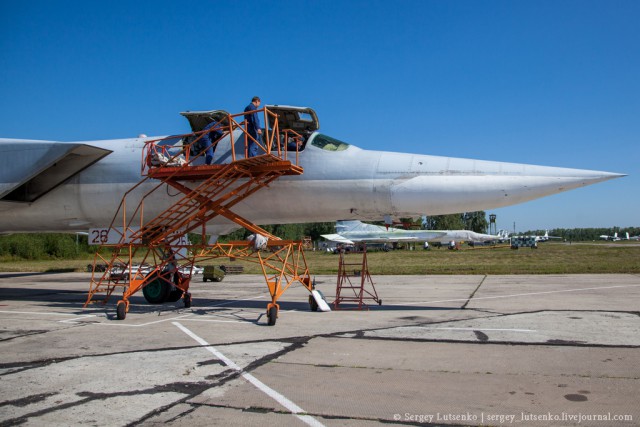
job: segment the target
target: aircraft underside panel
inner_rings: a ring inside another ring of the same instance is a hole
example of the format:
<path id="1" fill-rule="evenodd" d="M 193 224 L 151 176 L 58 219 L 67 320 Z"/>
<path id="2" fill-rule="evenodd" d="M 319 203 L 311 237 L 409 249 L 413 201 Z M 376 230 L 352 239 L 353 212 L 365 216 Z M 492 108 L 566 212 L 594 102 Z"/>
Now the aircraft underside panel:
<path id="1" fill-rule="evenodd" d="M 387 214 L 403 217 L 467 212 L 511 205 L 593 183 L 581 178 L 559 177 L 501 176 L 419 176 L 407 179 L 306 181 L 282 180 L 237 204 L 232 211 L 258 224 L 324 222 L 350 218 L 377 221 Z M 116 195 L 126 193 L 130 184 L 109 184 L 63 185 L 29 206 L 20 206 L 4 212 L 0 220 L 0 231 L 85 231 L 91 227 L 104 227 L 109 225 L 120 202 Z M 173 189 L 165 188 L 149 197 L 145 203 L 144 218 L 148 221 L 168 207 L 177 195 Z M 141 198 L 154 184 L 149 183 L 130 195 L 126 205 L 134 209 Z M 219 230 L 230 230 L 235 226 L 224 218 L 216 218 L 209 223 L 220 226 Z"/>

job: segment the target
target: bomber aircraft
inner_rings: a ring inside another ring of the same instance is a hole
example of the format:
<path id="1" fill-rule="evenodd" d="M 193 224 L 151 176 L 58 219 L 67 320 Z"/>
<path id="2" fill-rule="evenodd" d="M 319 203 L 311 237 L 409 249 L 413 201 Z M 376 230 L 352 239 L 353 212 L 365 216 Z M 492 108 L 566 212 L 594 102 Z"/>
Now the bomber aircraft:
<path id="1" fill-rule="evenodd" d="M 620 241 L 621 239 L 618 235 L 618 234 L 616 231 L 613 236 L 609 235 L 600 235 L 599 238 L 603 240 L 612 241 Z"/>
<path id="2" fill-rule="evenodd" d="M 321 235 L 326 239 L 340 243 L 352 244 L 357 243 L 386 243 L 409 242 L 428 242 L 447 243 L 451 241 L 484 242 L 497 241 L 501 236 L 478 233 L 468 230 L 406 230 L 390 227 L 367 224 L 357 220 L 340 221 L 336 222 L 336 234 Z"/>
<path id="3" fill-rule="evenodd" d="M 378 220 L 386 216 L 395 218 L 477 211 L 512 205 L 623 176 L 618 173 L 437 156 L 366 150 L 319 132 L 319 121 L 313 108 L 271 105 L 265 108 L 278 115 L 281 129 L 293 129 L 303 137 L 295 157 L 305 172 L 300 176 L 284 176 L 235 206 L 234 211 L 257 224 L 324 222 L 343 218 Z M 68 142 L 0 138 L 0 232 L 73 232 L 108 226 L 124 193 L 141 179 L 141 154 L 146 142 L 162 138 L 141 136 L 127 139 Z M 229 134 L 218 142 L 213 161 L 217 165 L 231 162 L 231 140 L 238 146 L 237 153 L 244 153 L 242 138 Z M 171 205 L 174 194 L 169 189 L 152 195 L 145 209 L 148 216 L 157 215 Z M 200 131 L 216 117 L 216 111 L 182 113 L 189 121 L 193 131 Z M 217 235 L 227 233 L 240 226 L 219 215 L 208 224 L 208 232 Z M 163 139 L 163 144 L 178 147 L 184 143 L 184 137 Z M 155 183 L 149 182 L 133 191 L 141 197 Z M 399 141 L 389 141 L 388 147 L 402 146 Z"/>
<path id="4" fill-rule="evenodd" d="M 175 302 L 182 297 L 185 307 L 191 307 L 190 275 L 181 275 L 180 268 L 192 271 L 196 259 L 241 256 L 234 249 L 260 261 L 271 298 L 267 308 L 268 325 L 274 325 L 278 316 L 278 299 L 293 282 L 303 283 L 317 303 L 321 303 L 305 262 L 289 261 L 288 253 L 295 243 L 282 241 L 260 228 L 259 224 L 325 222 L 342 218 L 371 219 L 420 216 L 474 211 L 507 206 L 622 176 L 616 173 L 365 150 L 319 132 L 319 120 L 311 108 L 271 105 L 249 114 L 264 114 L 266 144 L 259 144 L 259 138 L 250 134 L 248 114 L 231 115 L 221 110 L 181 113 L 189 120 L 193 133 L 163 137 L 140 137 L 116 140 L 68 142 L 0 139 L 0 232 L 87 231 L 90 244 L 116 245 L 103 271 L 99 263 L 101 252 L 96 253 L 86 307 L 98 293 L 104 294 L 103 304 L 119 285 L 124 289 L 122 298 L 117 304 L 117 319 L 124 319 L 129 309 L 129 297 L 140 289 L 149 303 Z M 222 246 L 216 243 L 217 236 L 242 227 L 254 232 L 252 244 Z M 179 241 L 198 227 L 204 243 L 206 234 L 213 236 L 207 245 L 201 245 L 199 255 L 180 247 Z M 134 255 L 143 250 L 143 263 L 150 262 L 151 270 L 133 269 Z M 261 258 L 260 251 L 270 247 L 273 253 L 267 257 L 282 261 L 281 268 Z M 114 269 L 125 268 L 117 275 Z M 245 122 L 235 121 L 244 116 Z"/>

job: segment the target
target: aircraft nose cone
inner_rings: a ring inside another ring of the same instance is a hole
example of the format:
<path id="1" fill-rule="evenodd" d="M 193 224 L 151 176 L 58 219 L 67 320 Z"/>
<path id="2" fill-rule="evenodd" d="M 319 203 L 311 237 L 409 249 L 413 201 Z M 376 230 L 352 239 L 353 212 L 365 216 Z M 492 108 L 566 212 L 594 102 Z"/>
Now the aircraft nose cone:
<path id="1" fill-rule="evenodd" d="M 581 170 L 573 169 L 568 169 L 569 173 L 565 174 L 558 174 L 558 181 L 565 181 L 571 187 L 566 189 L 577 188 L 581 186 L 585 186 L 613 179 L 627 176 L 626 174 L 614 173 L 602 171 Z"/>
<path id="2" fill-rule="evenodd" d="M 476 163 L 460 163 L 453 167 L 403 180 L 398 180 L 391 188 L 391 201 L 396 212 L 425 212 L 431 215 L 437 215 L 490 209 L 512 205 L 605 181 L 626 176 L 625 174 L 597 171 L 494 162 L 482 163 L 482 168 Z"/>

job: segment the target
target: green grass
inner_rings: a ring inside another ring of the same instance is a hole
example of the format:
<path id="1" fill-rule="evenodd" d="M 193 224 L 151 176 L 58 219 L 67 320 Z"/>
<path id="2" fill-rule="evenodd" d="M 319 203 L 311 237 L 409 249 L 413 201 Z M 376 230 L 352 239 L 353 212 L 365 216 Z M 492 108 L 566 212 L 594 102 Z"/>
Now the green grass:
<path id="1" fill-rule="evenodd" d="M 378 275 L 391 274 L 411 274 L 416 275 L 437 274 L 563 274 L 600 273 L 640 273 L 640 246 L 619 245 L 614 247 L 601 245 L 560 244 L 547 243 L 539 245 L 539 249 L 522 248 L 514 251 L 509 248 L 497 248 L 467 249 L 452 251 L 445 248 L 438 249 L 388 252 L 373 252 L 368 254 L 369 273 Z M 317 274 L 328 273 L 337 273 L 338 255 L 318 253 L 310 253 L 307 258 L 311 271 Z M 362 257 L 358 254 L 346 255 L 347 262 L 359 262 Z"/>
<path id="2" fill-rule="evenodd" d="M 374 275 L 478 274 L 570 274 L 593 273 L 640 273 L 640 246 L 625 244 L 610 245 L 600 244 L 581 244 L 543 243 L 536 249 L 522 248 L 518 250 L 512 250 L 507 247 L 474 249 L 466 247 L 458 251 L 453 251 L 443 248 L 426 251 L 421 249 L 410 251 L 372 252 L 368 253 L 369 272 Z M 15 271 L 86 271 L 87 264 L 91 263 L 92 259 L 80 259 L 76 260 L 54 260 L 32 261 L 0 260 L 0 272 Z M 312 274 L 337 274 L 339 255 L 317 251 L 306 251 L 305 255 Z M 244 265 L 246 273 L 255 274 L 262 273 L 258 264 L 236 259 L 233 265 Z M 363 261 L 361 254 L 346 254 L 346 262 L 359 264 Z M 230 264 L 228 257 L 207 261 L 205 264 Z M 349 270 L 359 270 L 360 266 L 349 266 Z"/>

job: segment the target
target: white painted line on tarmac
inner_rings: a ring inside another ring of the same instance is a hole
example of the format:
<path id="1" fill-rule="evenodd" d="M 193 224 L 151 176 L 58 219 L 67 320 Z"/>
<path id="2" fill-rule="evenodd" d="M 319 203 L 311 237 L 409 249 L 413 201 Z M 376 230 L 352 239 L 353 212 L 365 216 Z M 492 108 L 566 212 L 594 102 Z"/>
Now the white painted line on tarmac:
<path id="1" fill-rule="evenodd" d="M 13 311 L 7 310 L 0 310 L 0 313 L 17 314 L 31 314 L 42 315 L 63 316 L 78 316 L 78 314 L 76 313 L 61 313 L 44 311 L 42 312 Z"/>
<path id="2" fill-rule="evenodd" d="M 58 321 L 60 323 L 67 323 L 74 324 L 79 323 L 76 321 L 83 320 L 93 317 L 97 317 L 97 315 L 92 314 L 88 314 L 86 315 L 81 316 L 71 319 L 69 319 Z"/>
<path id="3" fill-rule="evenodd" d="M 99 323 L 101 324 L 111 326 L 134 327 L 142 327 L 181 319 L 187 321 L 197 321 L 217 323 L 248 323 L 244 321 L 228 320 L 204 319 L 194 319 L 196 318 L 188 319 L 186 318 L 195 315 L 194 313 L 188 313 L 183 315 L 140 324 L 130 324 L 119 322 L 113 322 Z M 264 298 L 262 294 L 261 296 L 241 299 L 236 300 L 205 307 L 197 307 L 198 310 L 212 309 L 218 306 L 228 305 L 242 301 Z M 250 320 L 249 323 L 253 323 Z"/>
<path id="4" fill-rule="evenodd" d="M 635 285 L 622 285 L 603 287 L 596 287 L 575 289 L 547 291 L 515 294 L 498 296 L 478 297 L 472 298 L 470 302 L 478 300 L 509 298 L 523 296 L 528 296 L 546 294 L 574 292 L 593 290 L 613 289 L 618 288 L 640 287 L 640 283 Z M 449 302 L 455 302 L 466 301 L 470 298 L 458 298 L 460 299 L 455 299 L 432 301 L 409 303 L 403 303 L 389 304 L 389 306 L 413 306 Z"/>
<path id="5" fill-rule="evenodd" d="M 251 324 L 255 324 L 255 322 L 251 320 L 242 321 L 238 320 L 220 320 L 216 319 L 196 318 L 186 318 L 182 320 L 184 321 L 195 322 L 202 322 L 223 323 L 230 323 Z"/>
<path id="6" fill-rule="evenodd" d="M 432 327 L 424 326 L 423 329 L 444 330 L 449 330 L 472 331 L 490 331 L 513 332 L 537 332 L 537 330 L 519 329 L 503 329 L 481 328 L 467 328 L 445 327 Z"/>
<path id="7" fill-rule="evenodd" d="M 142 327 L 154 324 L 157 324 L 175 320 L 178 319 L 184 319 L 185 317 L 192 316 L 194 313 L 190 313 L 183 315 L 155 321 L 138 324 L 128 324 L 121 321 L 107 322 L 98 324 L 103 325 L 110 326 L 133 327 Z"/>
<path id="8" fill-rule="evenodd" d="M 273 399 L 293 413 L 297 417 L 308 425 L 316 427 L 324 427 L 324 425 L 314 418 L 305 414 L 304 410 L 286 397 L 266 385 L 252 375 L 246 372 L 231 360 L 212 346 L 206 341 L 198 336 L 178 322 L 171 322 L 176 326 L 210 352 L 217 358 L 230 368 L 240 373 L 242 377 Z"/>

